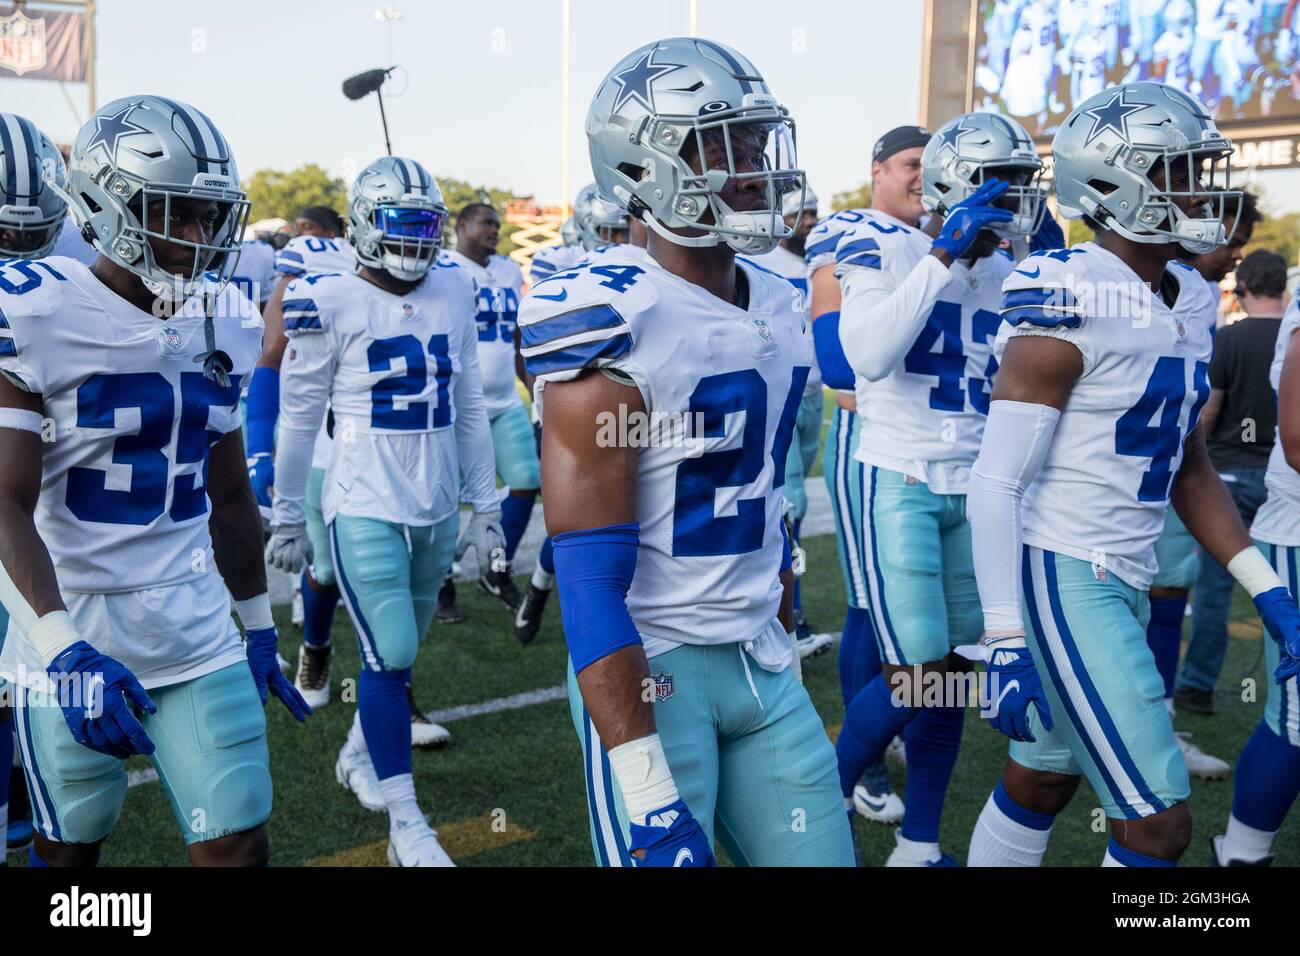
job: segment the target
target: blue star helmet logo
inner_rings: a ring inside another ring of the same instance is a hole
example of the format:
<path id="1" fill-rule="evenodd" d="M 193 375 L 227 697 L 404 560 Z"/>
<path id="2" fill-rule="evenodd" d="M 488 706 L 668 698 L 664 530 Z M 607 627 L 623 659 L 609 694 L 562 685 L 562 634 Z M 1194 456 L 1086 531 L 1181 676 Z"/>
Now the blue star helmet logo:
<path id="1" fill-rule="evenodd" d="M 658 78 L 684 67 L 680 64 L 659 64 L 652 62 L 657 47 L 645 52 L 633 65 L 613 75 L 612 79 L 620 86 L 612 111 L 616 113 L 630 100 L 635 99 L 650 112 L 654 111 L 651 83 Z"/>
<path id="2" fill-rule="evenodd" d="M 1130 138 L 1127 127 L 1129 115 L 1147 108 L 1147 104 L 1126 102 L 1124 98 L 1127 91 L 1121 87 L 1109 100 L 1106 104 L 1082 111 L 1093 119 L 1093 125 L 1085 140 L 1085 147 L 1109 128 L 1126 141 Z"/>
<path id="3" fill-rule="evenodd" d="M 966 127 L 966 118 L 962 117 L 955 124 L 951 124 L 940 132 L 941 149 L 946 146 L 952 149 L 954 153 L 961 153 L 957 142 L 963 134 L 977 131 L 976 127 Z"/>
<path id="4" fill-rule="evenodd" d="M 85 146 L 87 152 L 98 146 L 102 146 L 110 158 L 115 161 L 118 142 L 122 137 L 149 132 L 146 128 L 130 122 L 128 117 L 138 106 L 131 104 L 111 116 L 96 115 L 95 120 L 95 132 Z"/>

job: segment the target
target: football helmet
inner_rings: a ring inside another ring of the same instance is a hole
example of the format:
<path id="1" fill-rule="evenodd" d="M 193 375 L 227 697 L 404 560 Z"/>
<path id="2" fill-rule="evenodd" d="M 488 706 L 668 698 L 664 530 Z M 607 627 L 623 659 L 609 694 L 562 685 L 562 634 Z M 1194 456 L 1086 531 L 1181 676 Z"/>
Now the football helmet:
<path id="1" fill-rule="evenodd" d="M 805 176 L 795 163 L 794 122 L 772 94 L 756 67 L 735 51 L 717 42 L 696 38 L 672 38 L 646 44 L 621 59 L 602 81 L 587 114 L 586 127 L 591 160 L 600 196 L 623 207 L 667 240 L 686 246 L 713 246 L 723 242 L 739 252 L 762 254 L 793 233 L 780 215 L 786 194 L 803 191 Z M 728 182 L 761 182 L 766 198 L 759 209 L 734 210 L 721 197 Z M 690 230 L 700 234 L 684 235 L 676 230 Z"/>
<path id="2" fill-rule="evenodd" d="M 416 161 L 399 157 L 385 156 L 372 162 L 360 172 L 349 190 L 348 213 L 350 237 L 361 265 L 384 270 L 400 280 L 413 281 L 419 279 L 433 266 L 441 247 L 448 212 L 439 186 L 425 168 Z"/>
<path id="3" fill-rule="evenodd" d="M 65 200 L 85 239 L 109 260 L 139 276 L 156 298 L 176 302 L 189 298 L 207 277 L 223 287 L 234 272 L 250 207 L 226 139 L 207 116 L 187 104 L 156 95 L 122 97 L 100 108 L 80 130 L 72 146 Z M 219 213 L 207 241 L 195 241 L 171 235 L 171 203 L 178 199 L 216 202 Z M 149 239 L 156 239 L 191 250 L 193 260 L 187 275 L 177 275 L 157 264 Z"/>
<path id="4" fill-rule="evenodd" d="M 588 251 L 611 242 L 613 232 L 619 230 L 627 231 L 628 215 L 625 209 L 601 198 L 598 194 L 596 184 L 592 183 L 582 189 L 574 201 L 573 217 L 578 233 L 578 242 Z"/>
<path id="5" fill-rule="evenodd" d="M 574 216 L 570 216 L 560 227 L 560 231 L 561 243 L 566 246 L 577 246 L 580 242 L 580 233 Z"/>
<path id="6" fill-rule="evenodd" d="M 923 189 L 922 204 L 927 211 L 943 217 L 953 206 L 969 197 L 990 178 L 1006 180 L 1010 186 L 994 204 L 1012 210 L 1012 221 L 990 225 L 990 231 L 1004 238 L 1031 236 L 1037 229 L 1045 212 L 1047 190 L 1041 183 L 1043 166 L 1026 131 L 1017 121 L 996 113 L 972 112 L 958 117 L 941 126 L 930 139 L 921 156 Z"/>
<path id="7" fill-rule="evenodd" d="M 1061 213 L 1068 219 L 1087 217 L 1125 237 L 1141 243 L 1178 243 L 1192 254 L 1202 254 L 1228 242 L 1223 219 L 1239 215 L 1242 193 L 1231 189 L 1231 142 L 1221 134 L 1203 105 L 1182 91 L 1152 81 L 1115 86 L 1086 100 L 1070 113 L 1053 140 L 1055 187 Z M 1190 216 L 1177 207 L 1175 199 L 1191 197 L 1204 200 L 1200 216 Z M 1163 172 L 1163 185 L 1158 187 L 1151 177 L 1158 171 Z"/>
<path id="8" fill-rule="evenodd" d="M 60 193 L 46 184 L 51 182 L 66 194 L 68 177 L 64 161 L 56 146 L 30 120 L 12 113 L 0 113 L 0 230 L 12 234 L 9 243 L 0 243 L 0 257 L 38 259 L 47 256 L 55 245 L 67 212 L 67 203 Z"/>
<path id="9" fill-rule="evenodd" d="M 794 216 L 806 210 L 810 210 L 815 214 L 818 208 L 818 199 L 810 186 L 805 186 L 802 192 L 792 192 L 785 195 L 782 204 L 782 216 Z"/>

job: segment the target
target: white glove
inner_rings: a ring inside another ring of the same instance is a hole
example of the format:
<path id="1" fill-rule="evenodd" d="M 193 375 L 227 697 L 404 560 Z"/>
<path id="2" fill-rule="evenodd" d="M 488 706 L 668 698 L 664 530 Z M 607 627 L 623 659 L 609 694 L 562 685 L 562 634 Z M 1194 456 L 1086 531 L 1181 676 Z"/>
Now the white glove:
<path id="1" fill-rule="evenodd" d="M 274 527 L 272 536 L 267 546 L 265 554 L 266 562 L 270 567 L 292 574 L 298 574 L 304 565 L 310 563 L 314 556 L 314 550 L 304 523 L 279 524 Z"/>
<path id="2" fill-rule="evenodd" d="M 457 561 L 462 560 L 466 552 L 472 548 L 481 567 L 489 566 L 493 572 L 501 572 L 507 569 L 504 547 L 504 535 L 500 522 L 502 512 L 498 509 L 486 512 L 474 512 L 458 543 L 455 556 Z"/>

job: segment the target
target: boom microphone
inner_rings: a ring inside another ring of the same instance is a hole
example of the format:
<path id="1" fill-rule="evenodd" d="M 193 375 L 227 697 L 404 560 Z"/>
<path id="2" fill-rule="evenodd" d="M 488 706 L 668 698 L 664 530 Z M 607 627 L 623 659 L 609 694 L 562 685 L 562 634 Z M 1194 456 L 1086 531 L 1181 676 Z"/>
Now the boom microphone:
<path id="1" fill-rule="evenodd" d="M 344 80 L 342 86 L 342 93 L 351 100 L 358 100 L 380 89 L 387 77 L 396 67 L 385 69 L 372 69 L 355 75 Z"/>

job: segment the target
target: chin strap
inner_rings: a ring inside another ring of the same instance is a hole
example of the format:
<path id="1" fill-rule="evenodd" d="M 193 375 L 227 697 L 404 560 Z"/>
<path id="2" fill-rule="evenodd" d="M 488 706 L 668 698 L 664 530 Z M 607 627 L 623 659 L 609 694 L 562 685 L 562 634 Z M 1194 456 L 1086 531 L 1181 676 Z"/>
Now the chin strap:
<path id="1" fill-rule="evenodd" d="M 216 349 L 214 320 L 217 297 L 205 291 L 204 300 L 205 322 L 204 320 L 205 351 L 194 358 L 194 363 L 202 363 L 204 377 L 224 388 L 228 388 L 230 384 L 229 374 L 233 369 L 233 362 L 228 354 L 223 351 Z"/>

